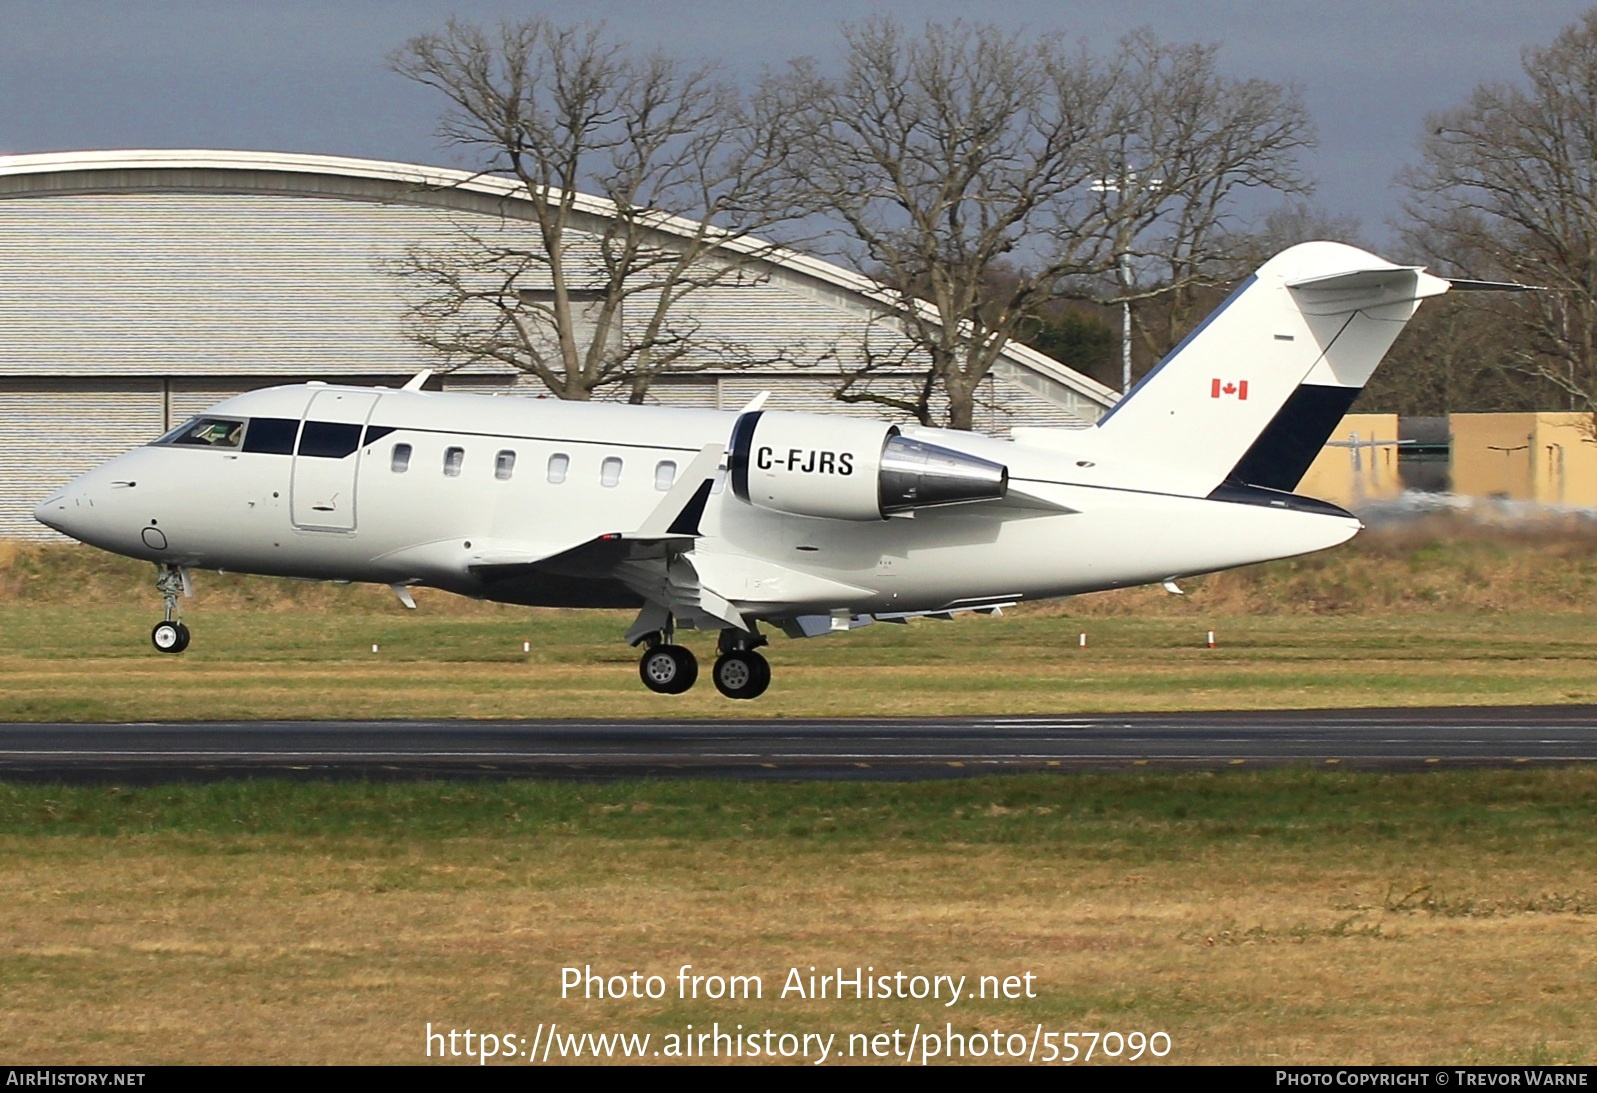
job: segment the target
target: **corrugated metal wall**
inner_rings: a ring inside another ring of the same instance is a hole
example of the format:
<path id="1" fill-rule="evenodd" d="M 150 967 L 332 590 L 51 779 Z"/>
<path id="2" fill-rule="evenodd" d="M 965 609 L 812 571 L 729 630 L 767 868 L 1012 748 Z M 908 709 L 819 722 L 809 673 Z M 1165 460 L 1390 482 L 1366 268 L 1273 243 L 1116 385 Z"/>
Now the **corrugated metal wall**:
<path id="1" fill-rule="evenodd" d="M 402 284 L 383 266 L 413 243 L 447 236 L 448 216 L 411 206 L 285 197 L 153 194 L 119 194 L 0 201 L 0 375 L 263 375 L 414 371 L 426 366 L 430 357 L 401 334 Z"/>
<path id="2" fill-rule="evenodd" d="M 164 419 L 164 383 L 157 379 L 96 379 L 92 384 L 56 379 L 0 378 L 0 405 L 3 409 L 0 436 L 0 538 L 29 539 L 60 538 L 32 519 L 32 509 L 60 486 L 99 463 L 161 435 Z"/>

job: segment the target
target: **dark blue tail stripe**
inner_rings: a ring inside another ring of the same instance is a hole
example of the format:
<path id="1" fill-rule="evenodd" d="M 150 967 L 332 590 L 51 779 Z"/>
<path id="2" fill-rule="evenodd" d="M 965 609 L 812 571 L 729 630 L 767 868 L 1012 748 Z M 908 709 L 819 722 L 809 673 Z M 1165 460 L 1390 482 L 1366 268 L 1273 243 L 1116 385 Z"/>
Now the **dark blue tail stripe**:
<path id="1" fill-rule="evenodd" d="M 1297 388 L 1226 479 L 1228 483 L 1249 485 L 1287 492 L 1294 490 L 1360 392 L 1361 388 L 1304 384 Z"/>

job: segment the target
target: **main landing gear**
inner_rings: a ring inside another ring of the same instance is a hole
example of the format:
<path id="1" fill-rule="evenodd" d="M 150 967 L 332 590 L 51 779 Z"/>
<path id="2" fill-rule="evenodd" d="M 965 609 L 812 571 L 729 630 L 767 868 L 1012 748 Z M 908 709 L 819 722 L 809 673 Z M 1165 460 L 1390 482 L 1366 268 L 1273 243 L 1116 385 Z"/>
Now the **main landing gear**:
<path id="1" fill-rule="evenodd" d="M 678 694 L 686 692 L 697 681 L 698 665 L 694 654 L 685 647 L 670 643 L 665 637 L 654 637 L 640 659 L 639 670 L 642 681 L 650 690 L 664 694 Z"/>
<path id="2" fill-rule="evenodd" d="M 734 699 L 753 699 L 764 693 L 772 679 L 769 662 L 755 649 L 766 642 L 763 636 L 730 629 L 721 630 L 718 646 L 719 655 L 712 670 L 712 679 L 718 691 L 726 697 Z"/>
<path id="3" fill-rule="evenodd" d="M 152 645 L 159 652 L 175 654 L 183 652 L 190 644 L 191 634 L 186 625 L 174 618 L 178 611 L 179 594 L 188 594 L 186 576 L 180 567 L 164 564 L 157 564 L 156 589 L 162 594 L 165 608 L 165 618 L 152 629 L 151 636 Z"/>
<path id="4" fill-rule="evenodd" d="M 766 643 L 762 635 L 724 628 L 720 635 L 717 657 L 711 675 L 717 690 L 726 697 L 736 699 L 752 699 L 764 693 L 772 678 L 768 661 L 755 648 Z M 639 661 L 639 674 L 644 685 L 656 693 L 681 694 L 690 689 L 698 679 L 698 661 L 690 649 L 674 643 L 674 632 L 669 626 L 665 629 L 648 634 L 641 640 L 648 644 Z"/>

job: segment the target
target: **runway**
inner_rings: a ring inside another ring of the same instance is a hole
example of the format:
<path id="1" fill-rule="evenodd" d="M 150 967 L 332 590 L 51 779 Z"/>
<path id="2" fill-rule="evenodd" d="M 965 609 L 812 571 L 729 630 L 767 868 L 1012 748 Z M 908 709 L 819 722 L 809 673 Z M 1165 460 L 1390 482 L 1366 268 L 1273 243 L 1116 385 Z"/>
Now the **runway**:
<path id="1" fill-rule="evenodd" d="M 240 777 L 346 778 L 539 778 L 716 777 L 798 779 L 928 779 L 1023 771 L 1198 769 L 1304 765 L 1367 769 L 1408 769 L 1597 762 L 1597 706 L 1176 713 L 1075 716 L 684 721 L 288 721 L 90 724 L 9 724 L 0 726 L 0 779 L 55 782 L 123 782 L 196 781 Z"/>

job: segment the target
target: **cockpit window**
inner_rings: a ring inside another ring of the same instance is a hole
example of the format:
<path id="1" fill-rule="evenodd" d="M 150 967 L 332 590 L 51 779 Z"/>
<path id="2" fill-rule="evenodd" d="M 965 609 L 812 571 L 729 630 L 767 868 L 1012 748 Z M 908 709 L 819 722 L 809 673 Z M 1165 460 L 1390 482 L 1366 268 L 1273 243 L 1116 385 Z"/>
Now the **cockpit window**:
<path id="1" fill-rule="evenodd" d="M 197 417 L 185 423 L 159 439 L 154 443 L 235 449 L 239 447 L 243 438 L 245 424 L 243 420 L 211 417 Z"/>
<path id="2" fill-rule="evenodd" d="M 272 454 L 293 454 L 300 423 L 297 419 L 265 418 L 257 417 L 249 421 L 244 443 L 244 451 Z"/>

